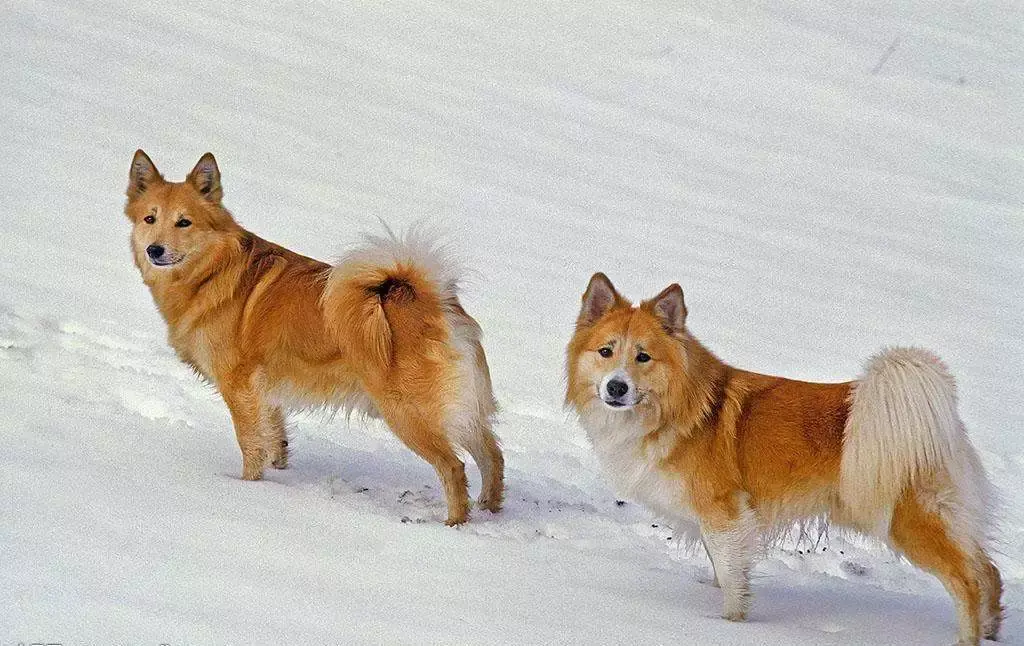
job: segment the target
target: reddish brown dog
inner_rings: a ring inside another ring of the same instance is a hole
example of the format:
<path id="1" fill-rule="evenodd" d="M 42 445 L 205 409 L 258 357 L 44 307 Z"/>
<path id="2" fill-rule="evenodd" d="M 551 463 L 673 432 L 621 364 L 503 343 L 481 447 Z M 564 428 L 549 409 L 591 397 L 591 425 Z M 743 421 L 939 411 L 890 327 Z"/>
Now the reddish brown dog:
<path id="1" fill-rule="evenodd" d="M 743 620 L 749 607 L 749 571 L 759 536 L 773 534 L 803 519 L 823 519 L 882 539 L 941 580 L 956 601 L 960 642 L 976 645 L 981 637 L 996 639 L 1002 618 L 1000 574 L 986 551 L 992 492 L 957 412 L 954 381 L 942 363 L 931 353 L 917 349 L 890 349 L 872 358 L 859 381 L 833 384 L 811 383 L 753 373 L 726 365 L 688 333 L 683 292 L 676 284 L 634 308 L 600 272 L 591 278 L 568 350 L 567 404 L 577 412 L 602 463 L 620 490 L 700 537 L 707 548 L 724 595 L 724 617 Z"/>
<path id="2" fill-rule="evenodd" d="M 435 468 L 443 484 L 448 506 L 447 524 L 463 523 L 468 515 L 467 479 L 456 448 L 466 448 L 482 472 L 480 507 L 499 511 L 503 496 L 503 457 L 490 424 L 495 409 L 487 363 L 480 343 L 480 328 L 458 303 L 457 277 L 436 246 L 414 235 L 405 238 L 368 238 L 368 243 L 332 267 L 262 239 L 241 227 L 223 206 L 220 172 L 212 154 L 204 155 L 183 183 L 166 182 L 141 149 L 132 160 L 125 212 L 131 222 L 134 260 L 168 326 L 169 341 L 181 359 L 217 387 L 229 407 L 242 455 L 242 477 L 247 480 L 261 479 L 265 463 L 285 469 L 288 457 L 284 413 L 290 408 L 343 408 L 382 417 L 401 440 Z"/>

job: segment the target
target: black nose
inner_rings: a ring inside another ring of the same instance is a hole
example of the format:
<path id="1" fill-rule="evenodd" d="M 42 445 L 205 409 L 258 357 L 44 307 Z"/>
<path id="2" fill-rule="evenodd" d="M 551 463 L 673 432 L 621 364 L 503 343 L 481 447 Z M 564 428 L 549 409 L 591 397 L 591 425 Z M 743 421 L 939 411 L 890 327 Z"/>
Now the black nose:
<path id="1" fill-rule="evenodd" d="M 148 256 L 152 259 L 156 259 L 160 257 L 164 254 L 165 250 L 163 246 L 155 244 L 151 244 L 146 248 L 146 252 Z"/>
<path id="2" fill-rule="evenodd" d="M 606 389 L 609 395 L 615 398 L 619 398 L 626 394 L 629 388 L 628 384 L 620 380 L 612 380 L 607 383 Z"/>

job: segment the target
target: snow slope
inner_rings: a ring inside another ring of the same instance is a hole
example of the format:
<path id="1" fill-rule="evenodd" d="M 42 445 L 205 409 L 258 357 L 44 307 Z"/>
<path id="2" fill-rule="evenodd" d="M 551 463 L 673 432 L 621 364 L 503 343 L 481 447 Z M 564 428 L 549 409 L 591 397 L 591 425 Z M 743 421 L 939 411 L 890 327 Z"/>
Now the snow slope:
<path id="1" fill-rule="evenodd" d="M 1024 257 L 1023 10 L 1017 1 L 939 5 L 931 2 L 623 3 L 323 3 L 175 4 L 140 1 L 66 3 L 13 1 L 0 6 L 0 186 L 0 441 L 0 643 L 474 643 L 947 644 L 956 630 L 951 604 L 938 582 L 872 544 L 806 536 L 766 555 L 758 567 L 751 622 L 723 622 L 705 558 L 675 547 L 671 531 L 634 504 L 617 505 L 579 429 L 561 408 L 563 352 L 586 280 L 599 269 L 636 299 L 678 280 L 686 290 L 690 328 L 725 360 L 750 369 L 814 380 L 849 379 L 868 355 L 887 343 L 917 343 L 938 351 L 959 378 L 963 417 L 1005 502 L 998 560 L 1007 582 L 1005 643 L 1024 643 L 1024 398 Z M 306 417 L 295 422 L 293 467 L 254 484 L 239 481 L 240 458 L 223 403 L 179 364 L 164 341 L 164 327 L 130 259 L 122 205 L 130 154 L 141 145 L 170 178 L 180 179 L 206 149 L 218 155 L 229 208 L 249 229 L 304 253 L 328 259 L 383 219 L 399 229 L 423 218 L 444 229 L 473 272 L 463 302 L 482 324 L 502 413 L 497 427 L 509 464 L 507 510 L 452 530 L 441 525 L 444 504 L 432 471 L 379 425 Z"/>

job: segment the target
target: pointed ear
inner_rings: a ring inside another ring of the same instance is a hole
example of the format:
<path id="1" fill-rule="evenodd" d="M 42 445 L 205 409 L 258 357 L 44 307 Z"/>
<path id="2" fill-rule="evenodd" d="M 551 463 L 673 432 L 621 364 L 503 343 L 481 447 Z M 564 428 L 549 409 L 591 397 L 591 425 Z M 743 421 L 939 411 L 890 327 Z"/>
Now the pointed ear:
<path id="1" fill-rule="evenodd" d="M 219 169 L 212 153 L 208 152 L 202 156 L 188 176 L 186 181 L 194 186 L 204 197 L 208 201 L 219 204 L 223 196 Z"/>
<path id="2" fill-rule="evenodd" d="M 151 160 L 143 150 L 140 149 L 135 152 L 130 169 L 129 176 L 129 184 L 126 193 L 130 201 L 144 193 L 151 185 L 164 181 L 162 177 Z"/>
<path id="3" fill-rule="evenodd" d="M 582 298 L 582 307 L 577 320 L 577 326 L 590 325 L 614 308 L 629 304 L 617 292 L 609 279 L 603 273 L 599 272 L 593 275 Z"/>
<path id="4" fill-rule="evenodd" d="M 678 333 L 683 331 L 687 314 L 687 309 L 685 305 L 683 292 L 679 284 L 672 284 L 652 299 L 643 303 L 642 307 L 653 314 L 661 323 L 664 329 L 670 333 Z"/>

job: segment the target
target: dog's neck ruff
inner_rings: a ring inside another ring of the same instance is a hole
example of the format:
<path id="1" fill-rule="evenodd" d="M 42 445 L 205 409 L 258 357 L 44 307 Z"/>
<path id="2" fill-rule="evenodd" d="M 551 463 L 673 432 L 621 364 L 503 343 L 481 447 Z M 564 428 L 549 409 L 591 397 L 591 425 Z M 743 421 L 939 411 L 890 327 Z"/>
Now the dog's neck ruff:
<path id="1" fill-rule="evenodd" d="M 580 420 L 604 470 L 612 482 L 617 494 L 643 504 L 681 529 L 687 528 L 694 521 L 688 512 L 690 505 L 685 485 L 677 473 L 664 472 L 660 465 L 675 447 L 680 436 L 669 428 L 650 429 L 643 424 L 643 416 L 634 410 L 618 411 L 607 409 L 598 401 L 581 413 Z"/>

